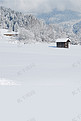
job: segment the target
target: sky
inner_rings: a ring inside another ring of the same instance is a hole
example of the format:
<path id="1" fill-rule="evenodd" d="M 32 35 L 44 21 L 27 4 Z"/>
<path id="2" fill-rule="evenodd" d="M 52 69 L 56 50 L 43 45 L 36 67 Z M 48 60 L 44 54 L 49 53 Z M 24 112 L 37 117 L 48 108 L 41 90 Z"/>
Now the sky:
<path id="1" fill-rule="evenodd" d="M 70 9 L 74 11 L 78 11 L 81 12 L 81 0 L 75 0 L 77 1 L 73 0 L 0 0 L 0 5 L 1 5 L 11 8 L 15 10 L 26 12 L 30 12 L 35 13 L 33 12 L 39 13 L 40 12 L 41 13 L 46 12 L 47 13 L 51 11 L 55 8 L 59 10 L 61 10 Z"/>

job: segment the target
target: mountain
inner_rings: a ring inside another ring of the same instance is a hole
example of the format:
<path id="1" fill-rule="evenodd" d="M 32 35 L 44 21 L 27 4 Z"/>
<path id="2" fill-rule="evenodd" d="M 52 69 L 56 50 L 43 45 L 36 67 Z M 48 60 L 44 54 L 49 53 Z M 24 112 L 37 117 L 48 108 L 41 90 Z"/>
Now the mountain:
<path id="1" fill-rule="evenodd" d="M 0 28 L 3 29 L 8 29 L 9 31 L 13 31 L 17 32 L 18 30 L 19 34 L 18 37 L 15 39 L 18 40 L 20 42 L 28 43 L 31 42 L 38 42 L 36 41 L 45 42 L 55 42 L 56 39 L 60 38 L 64 38 L 69 37 L 71 39 L 71 43 L 74 44 L 81 44 L 81 18 L 80 13 L 67 10 L 65 11 L 58 11 L 56 10 L 50 13 L 41 15 L 39 13 L 40 19 L 38 19 L 39 17 L 38 18 L 30 14 L 24 14 L 24 13 L 12 10 L 9 8 L 0 7 Z M 54 21 L 50 22 L 46 20 L 53 18 Z M 46 18 L 48 19 L 45 19 Z M 51 24 L 48 24 L 49 23 Z"/>
<path id="2" fill-rule="evenodd" d="M 11 8 L 5 8 L 1 6 L 0 9 L 0 28 L 4 29 L 8 29 L 10 31 L 15 31 L 15 32 L 19 31 L 19 41 L 25 41 L 25 43 L 32 40 L 39 41 L 49 41 L 54 40 L 53 34 L 53 30 L 52 26 L 48 25 L 46 25 L 43 21 L 38 19 L 34 16 L 30 14 L 31 15 L 27 15 L 23 13 L 14 11 L 14 10 L 9 9 Z"/>
<path id="3" fill-rule="evenodd" d="M 47 24 L 52 24 L 64 22 L 75 20 L 77 20 L 81 19 L 81 13 L 74 11 L 68 10 L 60 11 L 56 9 L 52 10 L 51 12 L 47 13 L 37 14 L 37 17 L 40 19 L 44 19 Z"/>

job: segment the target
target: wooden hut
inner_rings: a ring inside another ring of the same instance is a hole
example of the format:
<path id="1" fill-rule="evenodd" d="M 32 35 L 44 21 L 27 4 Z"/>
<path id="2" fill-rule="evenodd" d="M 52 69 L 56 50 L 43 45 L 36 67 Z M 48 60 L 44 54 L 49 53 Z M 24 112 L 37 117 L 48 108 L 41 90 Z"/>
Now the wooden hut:
<path id="1" fill-rule="evenodd" d="M 6 36 L 18 36 L 18 32 L 8 32 L 3 34 Z"/>
<path id="2" fill-rule="evenodd" d="M 18 36 L 18 34 L 11 34 L 6 33 L 6 34 L 3 35 L 7 36 Z"/>
<path id="3" fill-rule="evenodd" d="M 69 48 L 69 43 L 72 41 L 68 38 L 60 38 L 62 39 L 57 39 L 56 42 L 57 47 L 60 48 Z"/>

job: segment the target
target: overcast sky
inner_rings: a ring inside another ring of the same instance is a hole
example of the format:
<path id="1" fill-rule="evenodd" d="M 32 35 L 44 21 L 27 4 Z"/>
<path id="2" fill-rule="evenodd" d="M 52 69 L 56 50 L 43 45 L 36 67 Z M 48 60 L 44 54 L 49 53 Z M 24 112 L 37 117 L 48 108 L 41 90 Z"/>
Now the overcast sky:
<path id="1" fill-rule="evenodd" d="M 81 0 L 0 0 L 0 5 L 3 5 L 1 4 L 5 5 L 5 6 L 16 10 L 28 12 L 50 12 L 52 9 L 57 8 L 58 10 L 62 10 L 69 9 L 76 11 L 80 11 L 81 13 Z"/>

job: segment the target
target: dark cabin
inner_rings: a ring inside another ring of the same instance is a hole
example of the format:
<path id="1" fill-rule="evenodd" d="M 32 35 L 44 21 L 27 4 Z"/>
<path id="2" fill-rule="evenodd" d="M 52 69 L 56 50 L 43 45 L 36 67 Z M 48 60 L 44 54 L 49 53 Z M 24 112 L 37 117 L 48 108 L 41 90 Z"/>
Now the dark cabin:
<path id="1" fill-rule="evenodd" d="M 56 42 L 56 46 L 59 48 L 69 48 L 69 43 L 71 42 L 69 38 L 63 38 L 61 39 L 57 39 Z"/>

